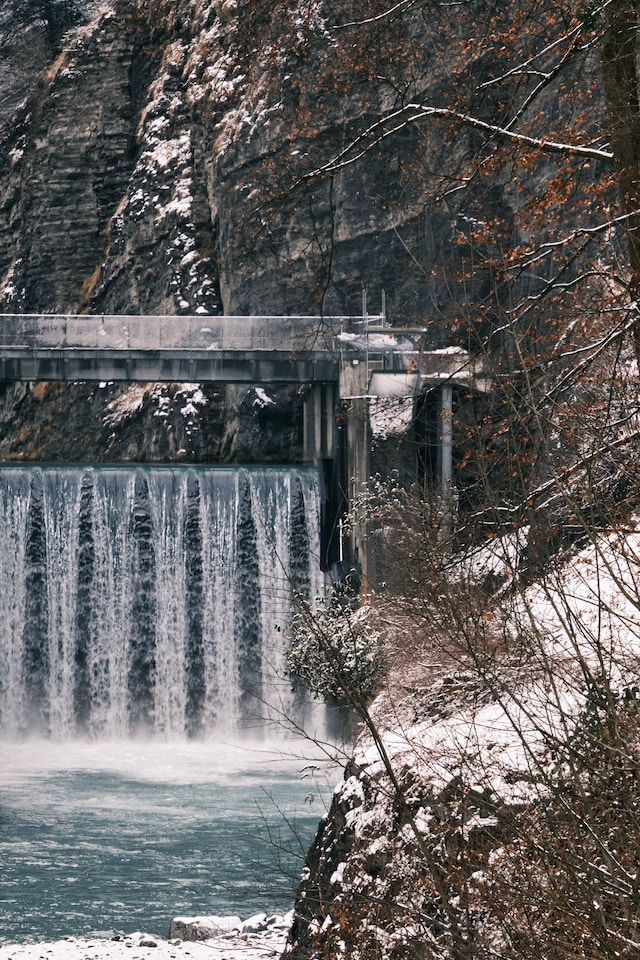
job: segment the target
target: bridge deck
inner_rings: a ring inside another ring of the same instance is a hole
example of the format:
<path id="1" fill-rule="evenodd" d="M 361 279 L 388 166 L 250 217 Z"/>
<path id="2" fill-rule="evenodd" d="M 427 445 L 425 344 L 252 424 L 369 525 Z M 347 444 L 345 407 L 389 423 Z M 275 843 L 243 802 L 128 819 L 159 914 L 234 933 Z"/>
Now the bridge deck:
<path id="1" fill-rule="evenodd" d="M 270 351 L 299 352 L 328 349 L 333 337 L 352 319 L 347 317 L 271 316 L 207 316 L 52 315 L 47 314 L 13 315 L 0 315 L 0 345 L 36 348 L 77 348 L 103 350 L 133 350 Z"/>
<path id="2" fill-rule="evenodd" d="M 286 317 L 134 316 L 86 315 L 0 315 L 0 380 L 95 380 L 273 382 L 311 383 L 337 381 L 339 374 L 338 360 L 331 348 L 333 337 L 349 318 Z"/>
<path id="3" fill-rule="evenodd" d="M 365 396 L 371 391 L 380 396 L 411 396 L 423 390 L 441 386 L 445 381 L 479 390 L 490 389 L 490 382 L 483 379 L 482 364 L 457 347 L 425 352 L 421 347 L 422 329 L 399 329 L 372 326 L 378 318 L 291 316 L 235 316 L 21 315 L 0 315 L 0 381 L 56 380 L 60 381 L 93 380 L 265 383 L 336 383 L 354 378 L 345 371 L 361 363 L 357 392 Z"/>

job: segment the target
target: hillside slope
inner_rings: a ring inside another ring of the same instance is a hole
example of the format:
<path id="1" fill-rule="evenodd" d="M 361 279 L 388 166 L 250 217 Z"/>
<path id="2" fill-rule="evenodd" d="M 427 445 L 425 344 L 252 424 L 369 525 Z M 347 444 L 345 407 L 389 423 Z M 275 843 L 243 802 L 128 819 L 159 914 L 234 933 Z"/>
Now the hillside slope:
<path id="1" fill-rule="evenodd" d="M 539 581 L 524 589 L 516 573 L 517 545 L 506 538 L 467 557 L 438 596 L 372 599 L 386 640 L 387 671 L 380 692 L 368 710 L 354 699 L 362 719 L 356 750 L 308 856 L 286 956 L 292 960 L 343 957 L 347 960 L 412 960 L 442 958 L 636 957 L 639 946 L 637 860 L 640 837 L 640 666 L 639 625 L 640 544 L 637 519 L 623 531 L 600 536 L 582 550 L 569 552 Z M 489 568 L 506 582 L 500 599 L 481 601 L 478 584 Z"/>

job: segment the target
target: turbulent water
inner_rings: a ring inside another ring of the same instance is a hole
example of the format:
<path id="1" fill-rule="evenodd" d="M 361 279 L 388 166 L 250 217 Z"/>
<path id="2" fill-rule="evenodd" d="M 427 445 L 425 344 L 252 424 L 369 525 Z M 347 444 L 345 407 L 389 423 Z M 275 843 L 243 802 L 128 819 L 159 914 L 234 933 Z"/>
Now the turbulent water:
<path id="1" fill-rule="evenodd" d="M 3 467 L 0 473 L 0 589 L 4 601 L 0 629 L 0 735 L 7 738 L 33 734 L 65 739 L 78 733 L 104 738 L 144 732 L 167 738 L 220 734 L 261 726 L 266 716 L 293 715 L 298 722 L 307 705 L 303 694 L 294 692 L 285 668 L 285 636 L 293 587 L 311 598 L 323 589 L 319 565 L 319 498 L 314 470 L 254 469 Z"/>
<path id="2" fill-rule="evenodd" d="M 268 746 L 217 742 L 162 743 L 157 740 L 99 744 L 83 741 L 65 745 L 40 740 L 0 748 L 0 940 L 57 939 L 67 935 L 143 931 L 166 937 L 171 918 L 180 915 L 238 915 L 243 919 L 260 911 L 279 912 L 290 908 L 304 848 L 309 844 L 321 814 L 326 785 L 305 762 Z"/>

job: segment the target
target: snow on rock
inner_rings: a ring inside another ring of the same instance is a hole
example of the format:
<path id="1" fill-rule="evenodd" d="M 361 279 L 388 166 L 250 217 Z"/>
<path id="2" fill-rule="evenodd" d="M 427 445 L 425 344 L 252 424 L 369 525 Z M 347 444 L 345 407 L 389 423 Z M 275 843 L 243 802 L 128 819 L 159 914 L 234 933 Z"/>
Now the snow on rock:
<path id="1" fill-rule="evenodd" d="M 266 392 L 262 387 L 254 387 L 255 398 L 253 404 L 254 408 L 263 409 L 276 403 Z"/>
<path id="2" fill-rule="evenodd" d="M 632 721 L 637 712 L 640 641 L 637 612 L 640 577 L 640 534 L 631 521 L 624 533 L 606 533 L 550 570 L 540 582 L 499 595 L 495 610 L 486 612 L 484 640 L 499 639 L 479 672 L 458 653 L 447 664 L 443 645 L 429 658 L 433 634 L 423 644 L 402 629 L 401 646 L 410 643 L 412 671 L 393 662 L 386 685 L 370 708 L 377 736 L 363 728 L 342 785 L 335 792 L 330 813 L 316 838 L 300 888 L 287 956 L 294 960 L 340 955 L 344 941 L 348 956 L 362 960 L 374 955 L 388 960 L 424 955 L 413 945 L 431 943 L 435 955 L 448 956 L 446 926 L 463 906 L 462 896 L 487 936 L 491 935 L 483 870 L 490 871 L 499 850 L 506 864 L 513 845 L 513 813 L 553 803 L 565 749 L 575 750 L 575 735 L 584 719 L 598 677 L 607 683 L 612 702 L 628 703 Z M 519 544 L 512 539 L 475 558 L 475 564 L 514 572 Z M 475 869 L 456 887 L 459 850 L 472 851 Z M 437 877 L 451 877 L 448 905 L 443 905 Z M 475 582 L 472 562 L 466 582 Z M 414 668 L 422 660 L 422 676 Z"/>
<path id="3" fill-rule="evenodd" d="M 149 384 L 135 383 L 130 385 L 124 393 L 120 394 L 106 406 L 103 422 L 112 426 L 132 418 L 140 412 L 149 395 Z M 157 386 L 152 389 L 158 394 L 161 388 Z"/>
<path id="4" fill-rule="evenodd" d="M 237 916 L 177 917 L 171 923 L 169 934 L 171 940 L 179 939 L 189 941 L 207 941 L 231 935 L 244 936 L 263 934 L 267 932 L 274 933 L 278 932 L 282 933 L 288 930 L 292 921 L 292 911 L 284 916 L 276 915 L 268 916 L 264 913 L 257 914 L 243 921 Z"/>
<path id="5" fill-rule="evenodd" d="M 116 396 L 105 408 L 104 423 L 114 426 L 138 415 L 147 402 L 156 408 L 153 415 L 162 419 L 168 418 L 175 409 L 185 419 L 198 418 L 200 409 L 209 402 L 199 384 L 186 383 L 173 385 L 161 384 L 134 383 L 128 386 L 125 392 Z"/>
<path id="6" fill-rule="evenodd" d="M 385 398 L 372 397 L 369 404 L 369 416 L 372 433 L 375 438 L 383 440 L 390 437 L 402 435 L 408 430 L 414 421 L 414 396 Z"/>
<path id="7" fill-rule="evenodd" d="M 210 924 L 209 936 L 189 939 L 171 934 L 165 939 L 143 932 L 136 932 L 128 935 L 100 933 L 92 937 L 67 937 L 57 942 L 29 942 L 21 944 L 0 944 L 0 960 L 183 960 L 229 960 L 232 956 L 246 960 L 266 960 L 280 956 L 284 948 L 287 934 L 292 918 L 292 912 L 282 916 L 270 916 L 260 914 L 243 921 L 238 917 L 183 918 L 172 921 L 172 931 L 175 924 Z"/>
<path id="8" fill-rule="evenodd" d="M 179 917 L 174 919 L 171 924 L 169 934 L 170 938 L 178 938 L 191 941 L 207 940 L 240 929 L 242 922 L 239 916 L 211 916 L 207 917 L 197 917 L 191 918 Z"/>
<path id="9" fill-rule="evenodd" d="M 181 415 L 186 418 L 198 416 L 199 412 L 197 408 L 205 406 L 208 402 L 199 384 L 185 384 L 180 385 L 180 390 L 175 393 L 176 400 L 184 401 L 184 405 L 180 409 Z"/>

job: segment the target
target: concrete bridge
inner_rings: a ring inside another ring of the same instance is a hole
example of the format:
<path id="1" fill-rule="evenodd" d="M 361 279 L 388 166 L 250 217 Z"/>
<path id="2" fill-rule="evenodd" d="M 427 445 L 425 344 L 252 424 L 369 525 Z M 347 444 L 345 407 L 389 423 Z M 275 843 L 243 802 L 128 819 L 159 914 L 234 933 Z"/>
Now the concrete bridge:
<path id="1" fill-rule="evenodd" d="M 0 315 L 0 381 L 86 381 L 198 382 L 209 381 L 254 384 L 300 384 L 304 394 L 304 461 L 323 463 L 331 502 L 327 554 L 334 561 L 343 559 L 337 522 L 353 494 L 353 478 L 368 478 L 373 405 L 382 402 L 411 404 L 427 390 L 439 392 L 439 445 L 438 470 L 444 504 L 450 500 L 452 481 L 453 391 L 456 386 L 486 392 L 491 386 L 478 362 L 458 347 L 426 352 L 422 347 L 425 332 L 422 328 L 403 329 L 387 327 L 384 317 L 169 316 L 41 315 Z M 357 542 L 351 544 L 351 552 L 359 562 Z"/>
<path id="2" fill-rule="evenodd" d="M 257 317 L 65 315 L 0 315 L 0 380 L 115 380 L 153 382 L 185 382 L 210 381 L 259 383 L 276 382 L 308 383 L 338 381 L 338 365 L 330 349 L 333 326 L 344 322 L 342 318 L 278 317 Z"/>
<path id="3" fill-rule="evenodd" d="M 346 324 L 346 318 L 291 317 L 183 316 L 67 315 L 0 315 L 0 381 L 65 381 L 218 382 L 260 384 L 305 384 L 304 460 L 309 461 L 331 456 L 333 410 L 336 403 L 340 361 L 332 347 L 333 335 Z"/>

